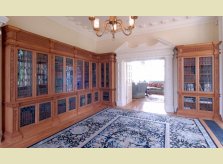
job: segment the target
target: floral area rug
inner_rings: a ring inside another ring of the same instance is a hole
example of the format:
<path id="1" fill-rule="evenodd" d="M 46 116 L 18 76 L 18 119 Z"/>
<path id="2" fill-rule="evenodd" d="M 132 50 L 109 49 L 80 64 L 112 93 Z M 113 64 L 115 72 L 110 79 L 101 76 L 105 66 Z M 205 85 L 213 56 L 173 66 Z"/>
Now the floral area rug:
<path id="1" fill-rule="evenodd" d="M 67 128 L 62 131 L 31 146 L 31 148 L 82 148 L 80 147 L 87 148 L 215 148 L 216 146 L 198 119 L 190 119 L 182 117 L 162 115 L 155 114 L 136 111 L 132 111 L 110 108 L 108 108 L 90 117 Z"/>

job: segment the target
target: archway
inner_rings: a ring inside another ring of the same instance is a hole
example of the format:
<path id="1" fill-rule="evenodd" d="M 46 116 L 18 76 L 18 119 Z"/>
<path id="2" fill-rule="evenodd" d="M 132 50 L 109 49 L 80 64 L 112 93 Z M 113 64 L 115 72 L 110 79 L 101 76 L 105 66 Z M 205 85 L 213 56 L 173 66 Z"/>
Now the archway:
<path id="1" fill-rule="evenodd" d="M 177 77 L 175 71 L 176 73 L 176 60 L 174 56 L 174 45 L 163 40 L 159 39 L 157 43 L 151 46 L 150 46 L 145 43 L 133 48 L 126 42 L 120 47 L 115 51 L 117 55 L 117 74 L 116 72 L 117 77 L 116 79 L 117 89 L 116 102 L 117 106 L 123 106 L 127 104 L 126 94 L 127 88 L 127 81 L 126 77 L 127 63 L 131 61 L 140 61 L 154 59 L 164 59 L 165 61 L 165 79 L 164 88 L 165 106 L 165 111 L 168 112 L 175 112 L 177 107 L 177 86 L 176 82 Z"/>

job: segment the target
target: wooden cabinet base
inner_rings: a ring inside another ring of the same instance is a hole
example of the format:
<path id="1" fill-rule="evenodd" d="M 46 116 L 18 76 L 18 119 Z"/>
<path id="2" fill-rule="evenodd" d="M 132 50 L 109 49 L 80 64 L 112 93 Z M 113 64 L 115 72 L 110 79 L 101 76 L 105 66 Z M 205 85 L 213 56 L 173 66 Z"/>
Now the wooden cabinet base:
<path id="1" fill-rule="evenodd" d="M 81 111 L 76 113 L 78 113 L 78 114 L 68 117 L 62 117 L 62 116 L 52 119 L 47 120 L 43 123 L 39 124 L 34 127 L 28 127 L 19 129 L 19 132 L 15 134 L 16 133 L 13 134 L 5 133 L 3 142 L 0 145 L 0 147 L 11 147 L 15 148 L 24 147 L 28 147 L 62 130 L 86 118 L 104 109 L 105 109 L 105 105 L 99 104 L 94 106 L 93 110 L 92 107 L 87 107 L 82 109 L 78 109 Z"/>

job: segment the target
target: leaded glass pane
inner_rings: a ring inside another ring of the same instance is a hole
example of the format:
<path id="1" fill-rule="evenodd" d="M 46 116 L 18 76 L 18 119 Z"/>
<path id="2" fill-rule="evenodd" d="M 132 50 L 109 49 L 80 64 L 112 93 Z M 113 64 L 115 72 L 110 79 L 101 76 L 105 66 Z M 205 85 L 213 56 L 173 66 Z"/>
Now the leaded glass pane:
<path id="1" fill-rule="evenodd" d="M 199 60 L 199 72 L 200 78 L 199 76 L 199 81 L 200 87 L 199 85 L 199 90 L 205 92 L 212 92 L 213 90 L 213 88 L 212 83 L 213 85 L 212 78 L 212 74 L 213 76 L 212 70 L 213 72 L 212 66 L 213 68 L 212 61 L 212 57 L 200 57 Z"/>
<path id="2" fill-rule="evenodd" d="M 66 112 L 66 99 L 62 99 L 57 101 L 58 103 L 57 102 L 58 108 L 58 114 L 60 114 Z"/>
<path id="3" fill-rule="evenodd" d="M 72 91 L 73 91 L 73 59 L 67 58 L 66 59 L 66 90 L 67 92 Z"/>
<path id="4" fill-rule="evenodd" d="M 184 91 L 195 91 L 196 89 L 196 59 L 194 58 L 184 58 Z"/>
<path id="5" fill-rule="evenodd" d="M 110 74 L 109 69 L 109 63 L 106 63 L 106 86 L 108 89 L 109 85 L 109 78 Z"/>
<path id="6" fill-rule="evenodd" d="M 31 124 L 35 123 L 35 106 L 30 106 L 26 107 L 20 108 L 20 127 L 21 127 Z"/>
<path id="7" fill-rule="evenodd" d="M 200 110 L 205 111 L 213 111 L 213 98 L 202 97 L 201 96 L 199 100 L 200 106 Z"/>
<path id="8" fill-rule="evenodd" d="M 47 103 L 43 103 L 39 105 L 39 121 L 46 119 L 51 117 L 51 103 L 49 102 L 45 102 Z"/>
<path id="9" fill-rule="evenodd" d="M 69 98 L 69 110 L 73 110 L 76 109 L 76 97 L 73 97 Z"/>
<path id="10" fill-rule="evenodd" d="M 94 95 L 94 100 L 96 103 L 99 99 L 99 95 L 98 92 L 95 92 Z"/>
<path id="11" fill-rule="evenodd" d="M 90 93 L 88 94 L 87 95 L 87 104 L 91 104 L 92 100 L 92 94 Z"/>
<path id="12" fill-rule="evenodd" d="M 55 92 L 58 93 L 63 92 L 63 57 L 56 56 L 55 59 Z"/>
<path id="13" fill-rule="evenodd" d="M 42 54 L 37 54 L 37 67 L 36 65 L 37 71 L 37 95 L 49 94 L 48 93 L 48 55 Z"/>
<path id="14" fill-rule="evenodd" d="M 186 96 L 184 98 L 184 110 L 196 110 L 196 97 L 192 97 Z"/>
<path id="15" fill-rule="evenodd" d="M 101 66 L 101 87 L 104 87 L 104 63 L 102 63 Z"/>
<path id="16" fill-rule="evenodd" d="M 85 101 L 85 95 L 81 95 L 80 98 L 80 107 L 84 106 L 86 102 Z"/>
<path id="17" fill-rule="evenodd" d="M 103 101 L 109 101 L 109 92 L 103 92 Z"/>
<path id="18" fill-rule="evenodd" d="M 89 88 L 89 62 L 85 62 L 85 79 L 84 77 L 85 81 L 84 83 L 85 85 L 85 89 Z"/>
<path id="19" fill-rule="evenodd" d="M 30 51 L 28 51 L 20 49 L 18 51 L 18 85 L 17 90 L 18 88 L 18 98 L 20 98 L 31 97 L 32 95 L 32 52 Z"/>
<path id="20" fill-rule="evenodd" d="M 77 89 L 83 89 L 83 61 L 79 60 L 77 62 Z"/>
<path id="21" fill-rule="evenodd" d="M 96 63 L 92 63 L 92 87 L 96 87 L 97 83 L 97 70 Z"/>

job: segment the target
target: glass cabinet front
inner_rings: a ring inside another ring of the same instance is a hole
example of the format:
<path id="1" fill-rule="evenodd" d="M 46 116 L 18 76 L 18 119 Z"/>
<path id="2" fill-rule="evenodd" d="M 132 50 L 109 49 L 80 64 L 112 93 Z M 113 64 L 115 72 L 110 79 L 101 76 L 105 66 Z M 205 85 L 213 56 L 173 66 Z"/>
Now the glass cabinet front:
<path id="1" fill-rule="evenodd" d="M 187 95 L 183 97 L 183 109 L 186 110 L 196 110 L 201 112 L 208 111 L 210 112 L 213 111 L 213 98 L 210 94 L 210 92 L 213 92 L 213 57 L 196 57 L 192 58 L 184 58 L 183 63 L 183 67 L 184 91 L 191 92 L 195 91 L 200 93 L 193 96 L 189 96 Z M 198 95 L 202 92 L 203 95 Z"/>
<path id="2" fill-rule="evenodd" d="M 196 58 L 184 58 L 184 62 L 183 64 L 184 70 L 183 68 L 184 72 L 184 91 L 195 91 L 196 89 Z"/>
<path id="3" fill-rule="evenodd" d="M 78 60 L 77 63 L 77 71 L 76 69 L 77 73 L 77 89 L 83 89 L 83 61 L 82 60 Z"/>
<path id="4" fill-rule="evenodd" d="M 101 87 L 104 87 L 105 83 L 104 78 L 104 73 L 105 75 L 104 71 L 105 73 L 104 68 L 104 63 L 101 63 Z"/>
<path id="5" fill-rule="evenodd" d="M 33 75 L 32 70 L 32 52 L 30 51 L 28 51 L 20 49 L 19 48 L 17 56 L 18 58 L 18 62 L 17 67 L 18 71 L 17 92 L 17 97 L 20 98 L 31 97 L 32 95 L 32 79 Z"/>
<path id="6" fill-rule="evenodd" d="M 109 67 L 109 63 L 106 63 L 106 87 L 108 88 L 110 84 L 109 81 L 110 72 Z"/>
<path id="7" fill-rule="evenodd" d="M 211 68 L 213 67 L 212 62 L 212 57 L 200 57 L 199 60 L 199 83 L 200 87 L 199 85 L 199 90 L 203 92 L 212 92 L 213 87 L 212 84 L 213 84 L 212 77 L 213 73 L 212 72 L 213 69 Z"/>
<path id="8" fill-rule="evenodd" d="M 88 89 L 89 87 L 89 62 L 83 62 L 85 63 L 84 67 L 85 65 L 84 71 L 85 69 L 84 78 L 84 83 L 85 89 Z"/>
<path id="9" fill-rule="evenodd" d="M 92 87 L 95 88 L 97 84 L 97 67 L 96 63 L 92 63 Z"/>
<path id="10" fill-rule="evenodd" d="M 41 95 L 48 94 L 48 55 L 42 54 L 37 54 L 36 61 L 37 66 L 36 67 L 36 72 L 37 70 L 36 74 L 37 84 L 36 83 L 37 91 L 37 95 Z"/>
<path id="11" fill-rule="evenodd" d="M 73 91 L 73 71 L 74 73 L 73 66 L 73 59 L 69 58 L 66 58 L 66 91 L 68 92 Z"/>
<path id="12" fill-rule="evenodd" d="M 213 111 L 213 98 L 201 97 L 200 96 L 199 102 L 200 110 L 205 111 Z"/>
<path id="13" fill-rule="evenodd" d="M 192 97 L 186 96 L 184 98 L 184 110 L 196 110 L 196 97 Z"/>
<path id="14" fill-rule="evenodd" d="M 60 93 L 63 92 L 63 57 L 57 56 L 55 58 L 55 91 L 56 93 Z"/>

